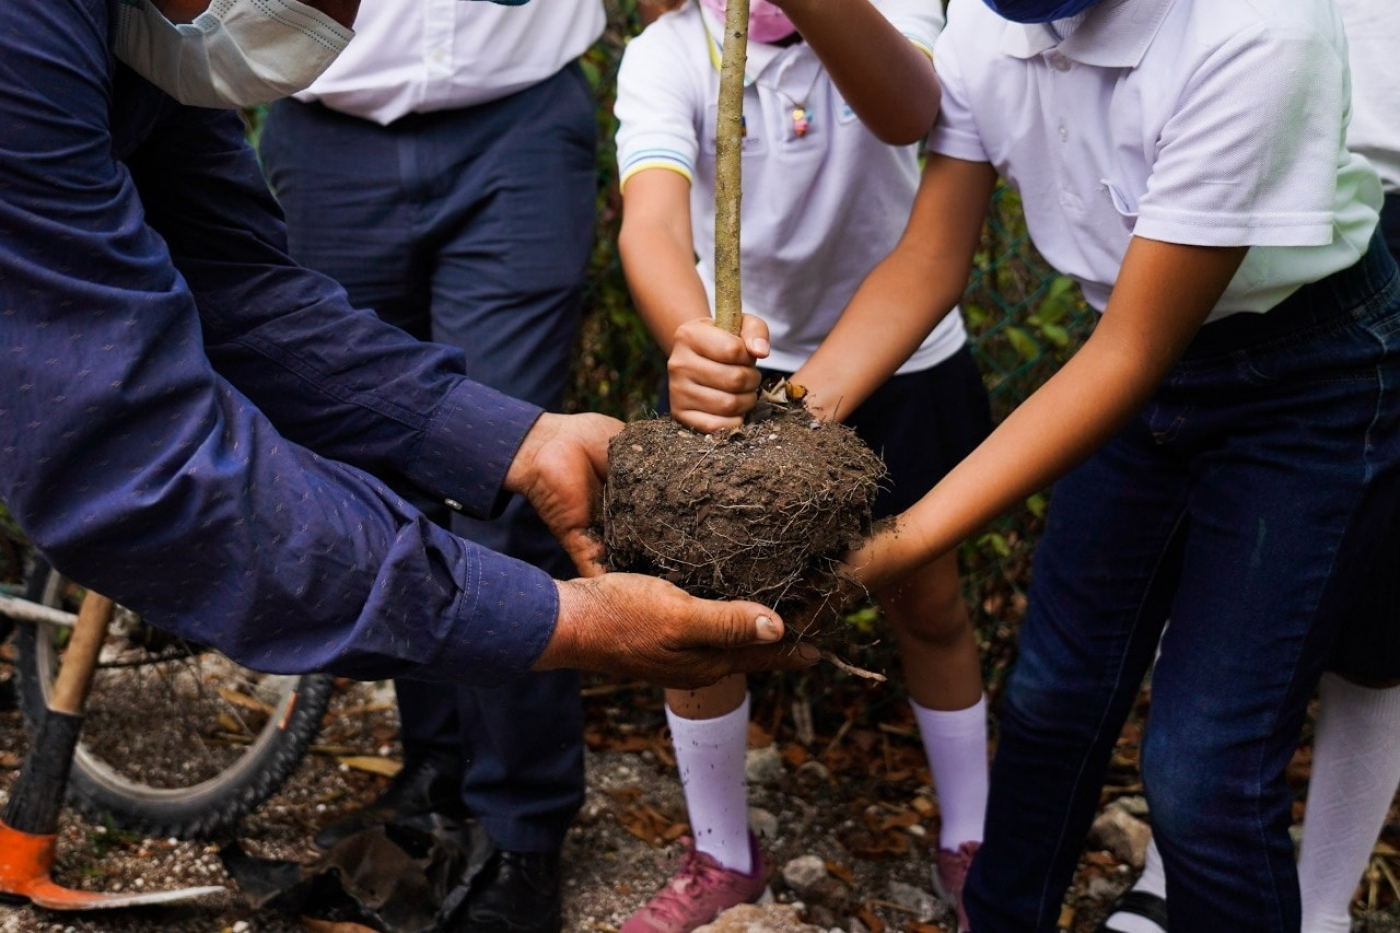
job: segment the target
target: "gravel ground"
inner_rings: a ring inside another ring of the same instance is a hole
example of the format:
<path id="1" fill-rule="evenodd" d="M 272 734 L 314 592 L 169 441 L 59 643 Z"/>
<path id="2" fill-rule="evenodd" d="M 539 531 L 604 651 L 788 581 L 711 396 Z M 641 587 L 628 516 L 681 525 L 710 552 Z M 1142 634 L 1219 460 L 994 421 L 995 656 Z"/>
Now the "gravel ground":
<path id="1" fill-rule="evenodd" d="M 794 740 L 785 685 L 755 686 L 755 721 L 773 728 L 755 726 L 750 759 L 754 825 L 765 835 L 778 901 L 798 901 L 799 895 L 782 880 L 781 867 L 802 856 L 818 856 L 832 876 L 803 896 L 809 921 L 826 930 L 952 931 L 951 912 L 929 896 L 930 840 L 937 837 L 937 808 L 901 703 L 876 703 L 831 734 L 818 729 L 807 744 Z M 565 930 L 576 933 L 612 931 L 663 882 L 679 849 L 673 839 L 684 831 L 684 810 L 665 738 L 658 691 L 603 682 L 589 690 L 588 799 L 565 844 Z M 65 885 L 103 891 L 165 889 L 191 885 L 228 883 L 213 844 L 137 837 L 82 822 L 66 811 L 62 819 L 54 878 Z M 305 860 L 314 856 L 308 841 L 315 829 L 348 808 L 372 799 L 386 778 L 342 765 L 331 755 L 316 753 L 305 759 L 286 786 L 240 827 L 238 839 L 254 855 Z M 299 919 L 248 908 L 230 891 L 189 905 L 65 916 L 24 906 L 0 907 L 0 933 L 126 933 L 130 931 L 292 933 L 308 929 Z M 397 756 L 394 713 L 382 686 L 352 685 L 336 696 L 322 737 L 340 749 L 392 759 Z M 1083 859 L 1062 925 L 1064 929 L 1090 931 L 1131 877 L 1131 869 L 1106 852 L 1090 851 Z M 5 798 L 26 748 L 18 713 L 0 712 L 0 801 Z M 1383 879 L 1377 889 L 1383 909 L 1358 918 L 1356 931 L 1400 931 L 1400 914 Z M 1108 798 L 1133 791 L 1131 765 L 1135 751 L 1129 733 Z"/>

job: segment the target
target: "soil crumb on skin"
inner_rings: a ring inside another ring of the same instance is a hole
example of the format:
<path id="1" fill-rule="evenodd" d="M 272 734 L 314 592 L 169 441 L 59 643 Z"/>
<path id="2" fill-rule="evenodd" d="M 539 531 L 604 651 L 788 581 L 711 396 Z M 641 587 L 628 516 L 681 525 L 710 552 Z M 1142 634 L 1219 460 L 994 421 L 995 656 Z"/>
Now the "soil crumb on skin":
<path id="1" fill-rule="evenodd" d="M 602 534 L 611 569 L 656 575 L 699 597 L 750 599 L 778 609 L 818 604 L 838 591 L 837 560 L 871 531 L 871 507 L 885 473 L 884 465 L 849 427 L 817 420 L 799 406 L 775 406 L 771 417 L 725 433 L 705 436 L 665 417 L 631 423 L 611 441 L 604 498 Z"/>

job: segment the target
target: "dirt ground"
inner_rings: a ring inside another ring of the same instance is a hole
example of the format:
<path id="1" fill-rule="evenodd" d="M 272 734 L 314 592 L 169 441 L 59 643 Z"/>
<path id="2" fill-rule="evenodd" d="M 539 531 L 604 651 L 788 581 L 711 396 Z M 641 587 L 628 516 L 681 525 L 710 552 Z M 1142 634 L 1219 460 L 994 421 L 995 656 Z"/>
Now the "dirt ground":
<path id="1" fill-rule="evenodd" d="M 932 840 L 937 840 L 937 806 L 906 705 L 892 686 L 868 684 L 824 667 L 806 674 L 755 678 L 750 760 L 754 825 L 764 835 L 779 902 L 799 899 L 782 878 L 781 867 L 802 856 L 816 856 L 826 863 L 832 881 L 806 897 L 807 919 L 822 930 L 931 932 L 954 930 L 950 911 L 928 896 Z M 686 827 L 658 690 L 593 678 L 587 683 L 588 797 L 565 846 L 565 929 L 571 933 L 611 932 L 664 881 Z M 383 685 L 357 684 L 340 692 L 327 716 L 320 750 L 306 758 L 284 789 L 242 824 L 237 838 L 255 855 L 310 860 L 309 838 L 317 827 L 377 794 L 385 777 L 346 766 L 338 758 L 353 753 L 393 760 L 399 753 L 391 691 Z M 54 875 L 69 886 L 108 891 L 229 883 L 212 844 L 143 838 L 84 823 L 65 812 Z M 134 933 L 139 930 L 178 933 L 299 933 L 310 928 L 294 917 L 250 909 L 231 891 L 189 906 L 136 909 L 99 915 L 61 915 L 23 906 L 0 907 L 0 933 Z M 1090 849 L 1083 857 L 1061 928 L 1090 932 L 1133 873 L 1112 854 Z M 1131 797 L 1138 789 L 1134 763 L 1145 698 L 1119 745 L 1104 800 Z M 0 800 L 5 797 L 26 748 L 18 713 L 0 712 Z M 1375 912 L 1357 911 L 1357 931 L 1400 931 L 1400 909 L 1385 873 L 1377 873 Z M 1400 825 L 1392 819 L 1385 840 L 1400 844 Z M 1295 763 L 1295 780 L 1306 774 L 1306 747 Z M 1393 874 L 1398 867 L 1391 857 L 1383 867 Z"/>

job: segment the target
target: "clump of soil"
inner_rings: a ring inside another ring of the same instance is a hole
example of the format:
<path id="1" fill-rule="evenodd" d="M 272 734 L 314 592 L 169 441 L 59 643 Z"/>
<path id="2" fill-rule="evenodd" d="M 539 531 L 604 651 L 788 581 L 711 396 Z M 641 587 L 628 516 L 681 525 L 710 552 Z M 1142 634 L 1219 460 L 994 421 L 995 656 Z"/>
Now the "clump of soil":
<path id="1" fill-rule="evenodd" d="M 666 579 L 698 597 L 751 599 L 779 610 L 818 605 L 838 591 L 837 559 L 870 532 L 872 504 L 886 469 L 877 456 L 846 426 L 816 420 L 800 406 L 775 406 L 771 416 L 728 433 L 704 435 L 665 418 L 632 422 L 611 441 L 603 513 L 603 537 L 611 569 L 650 574 Z"/>

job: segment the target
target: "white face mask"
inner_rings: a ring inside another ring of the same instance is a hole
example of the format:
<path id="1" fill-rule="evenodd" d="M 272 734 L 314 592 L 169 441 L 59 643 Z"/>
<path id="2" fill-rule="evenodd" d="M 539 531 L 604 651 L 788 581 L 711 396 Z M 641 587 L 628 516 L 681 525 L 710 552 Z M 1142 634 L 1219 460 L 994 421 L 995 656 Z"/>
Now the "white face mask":
<path id="1" fill-rule="evenodd" d="M 209 8 L 189 24 L 175 25 L 147 0 L 120 0 L 117 10 L 115 53 L 119 59 L 183 104 L 215 108 L 239 108 L 259 105 L 303 90 L 328 68 L 355 34 L 324 13 L 294 0 L 212 0 Z"/>

